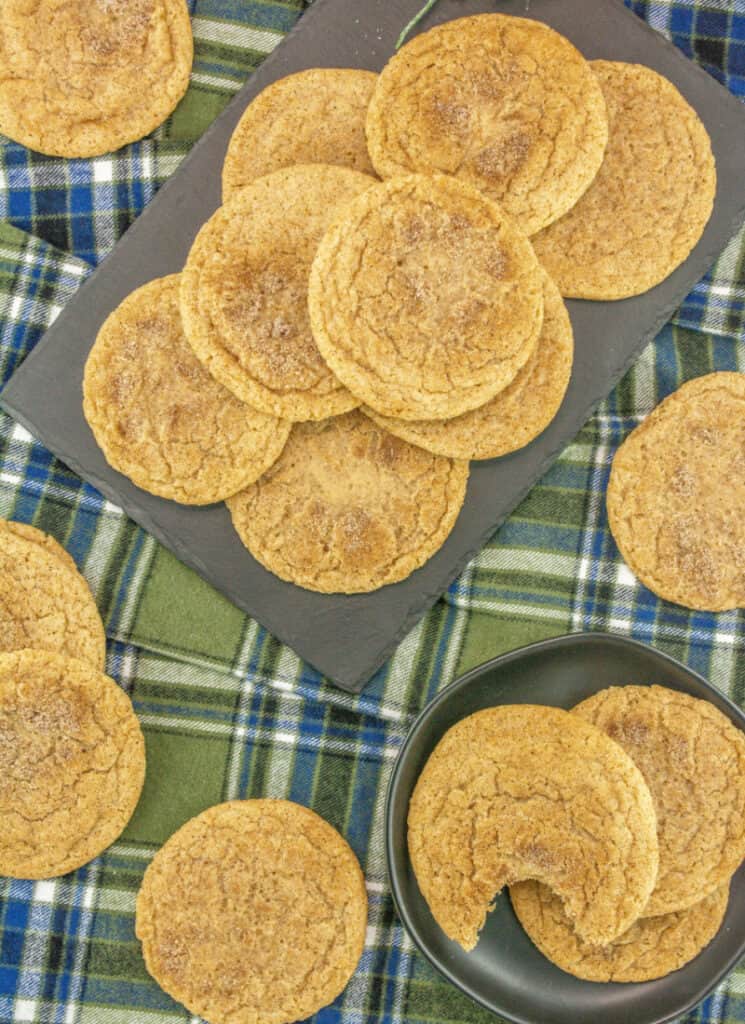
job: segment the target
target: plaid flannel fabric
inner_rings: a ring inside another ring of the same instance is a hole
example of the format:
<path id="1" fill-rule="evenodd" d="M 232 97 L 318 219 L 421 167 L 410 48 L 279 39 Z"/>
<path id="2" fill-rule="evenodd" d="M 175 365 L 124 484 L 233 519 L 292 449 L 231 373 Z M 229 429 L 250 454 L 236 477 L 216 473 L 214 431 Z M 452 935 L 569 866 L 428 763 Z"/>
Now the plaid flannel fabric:
<path id="1" fill-rule="evenodd" d="M 683 380 L 714 369 L 744 369 L 745 239 L 741 233 L 532 493 L 358 698 L 341 693 L 179 563 L 4 415 L 0 415 L 0 515 L 34 523 L 62 540 L 90 581 L 108 629 L 108 670 L 131 695 L 146 735 L 149 777 L 137 813 L 121 840 L 92 864 L 60 880 L 38 882 L 0 881 L 0 1024 L 161 1024 L 195 1021 L 147 976 L 134 935 L 134 899 L 145 867 L 161 843 L 187 818 L 219 800 L 251 796 L 289 797 L 314 808 L 345 834 L 360 858 L 368 883 L 370 918 L 363 962 L 345 993 L 316 1019 L 324 1024 L 485 1022 L 492 1019 L 438 978 L 411 946 L 394 914 L 383 862 L 383 807 L 388 774 L 412 717 L 436 691 L 469 666 L 526 642 L 571 630 L 608 629 L 651 642 L 691 665 L 742 704 L 745 699 L 745 613 L 695 614 L 656 600 L 626 569 L 609 535 L 603 496 L 613 452 L 632 427 Z M 63 161 L 40 157 L 10 142 L 0 143 L 0 270 L 0 378 L 5 381 L 98 260 L 107 252 L 245 77 L 292 25 L 304 5 L 298 0 L 197 0 L 191 3 L 197 48 L 192 87 L 174 117 L 152 138 L 95 161 Z M 735 92 L 745 97 L 745 3 L 741 0 L 631 3 L 633 8 Z M 745 972 L 735 971 L 687 1021 L 745 1022 Z"/>

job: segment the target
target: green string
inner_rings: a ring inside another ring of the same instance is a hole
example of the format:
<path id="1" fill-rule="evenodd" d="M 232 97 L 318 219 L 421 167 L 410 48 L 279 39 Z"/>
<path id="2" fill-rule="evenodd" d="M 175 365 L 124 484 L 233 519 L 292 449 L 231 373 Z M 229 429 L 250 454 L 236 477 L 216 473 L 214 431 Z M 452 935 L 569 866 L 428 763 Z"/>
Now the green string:
<path id="1" fill-rule="evenodd" d="M 424 18 L 426 14 L 434 8 L 438 0 L 428 0 L 420 11 L 412 18 L 402 31 L 396 43 L 396 51 L 400 48 L 413 28 Z"/>

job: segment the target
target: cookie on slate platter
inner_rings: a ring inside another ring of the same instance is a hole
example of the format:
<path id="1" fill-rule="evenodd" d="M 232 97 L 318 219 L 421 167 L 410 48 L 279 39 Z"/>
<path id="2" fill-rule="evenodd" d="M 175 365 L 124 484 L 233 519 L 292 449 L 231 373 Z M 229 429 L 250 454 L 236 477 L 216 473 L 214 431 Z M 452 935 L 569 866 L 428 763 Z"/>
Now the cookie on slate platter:
<path id="1" fill-rule="evenodd" d="M 719 372 L 693 379 L 667 398 L 626 438 L 614 457 L 607 493 L 609 526 L 624 559 L 640 581 L 661 598 L 697 610 L 717 611 L 745 607 L 745 451 L 745 373 Z"/>
<path id="2" fill-rule="evenodd" d="M 109 678 L 82 661 L 44 651 L 23 650 L 0 655 L 0 816 L 0 875 L 28 879 L 55 877 L 67 873 L 90 861 L 117 839 L 126 826 L 138 802 L 145 776 L 145 748 L 142 733 L 128 696 Z"/>
<path id="3" fill-rule="evenodd" d="M 568 40 L 542 22 L 499 14 L 487 14 L 450 21 L 414 38 L 395 55 L 381 73 L 368 111 L 367 136 L 373 164 L 382 178 L 413 172 L 451 174 L 475 186 L 501 204 L 527 234 L 534 234 L 569 210 L 592 182 L 601 164 L 607 139 L 607 117 L 602 92 L 585 59 Z"/>
<path id="4" fill-rule="evenodd" d="M 224 200 L 256 178 L 294 164 L 318 163 L 344 166 L 371 175 L 375 174 L 367 149 L 365 133 L 365 120 L 369 103 L 377 78 L 375 73 L 359 69 L 313 68 L 292 74 L 267 86 L 247 107 L 231 138 L 222 173 L 223 194 Z"/>
<path id="5" fill-rule="evenodd" d="M 599 730 L 576 715 L 551 706 L 505 705 L 476 712 L 454 725 L 438 743 L 422 771 L 411 798 L 408 819 L 408 848 L 418 885 L 434 917 L 446 935 L 468 950 L 474 949 L 489 909 L 504 886 L 530 878 L 543 882 L 559 895 L 580 937 L 595 945 L 615 940 L 639 917 L 654 887 L 658 863 L 656 821 L 652 798 L 639 770 L 624 751 Z"/>
<path id="6" fill-rule="evenodd" d="M 593 184 L 575 206 L 562 218 L 533 239 L 537 255 L 566 297 L 602 300 L 620 299 L 645 292 L 667 278 L 686 258 L 699 240 L 711 215 L 716 189 L 716 169 L 709 136 L 700 119 L 671 82 L 646 66 L 597 60 L 590 64 L 603 89 L 609 114 L 609 140 L 604 162 Z"/>
<path id="7" fill-rule="evenodd" d="M 30 148 L 49 155 L 68 157 L 89 157 L 109 152 L 149 134 L 169 116 L 187 89 L 192 66 L 193 46 L 190 18 L 185 0 L 77 0 L 73 3 L 61 3 L 57 0 L 4 0 L 0 28 L 0 131 Z"/>
<path id="8" fill-rule="evenodd" d="M 644 917 L 666 914 L 693 906 L 728 882 L 745 857 L 745 735 L 709 702 L 662 686 L 626 686 L 605 689 L 577 705 L 572 711 L 600 729 L 625 750 L 643 774 L 652 795 L 657 816 L 659 867 L 655 888 L 643 913 Z"/>
<path id="9" fill-rule="evenodd" d="M 357 410 L 348 414 L 319 423 L 296 425 L 279 460 L 258 482 L 227 501 L 233 523 L 243 543 L 260 563 L 281 578 L 311 590 L 327 593 L 354 593 L 370 591 L 408 577 L 443 545 L 463 505 L 469 470 L 468 462 L 441 458 L 392 436 Z"/>
<path id="10" fill-rule="evenodd" d="M 108 462 L 146 491 L 184 503 L 198 505 L 221 501 L 253 482 L 277 460 L 289 434 L 291 424 L 256 411 L 219 384 L 196 358 L 184 335 L 179 308 L 179 274 L 151 281 L 128 296 L 106 320 L 86 361 L 84 387 L 84 414 Z"/>
<path id="11" fill-rule="evenodd" d="M 573 332 L 568 313 L 558 290 L 548 275 L 544 275 L 544 315 L 542 329 L 535 350 L 510 385 L 483 406 L 449 420 L 407 421 L 383 417 L 366 407 L 364 412 L 396 436 L 443 456 L 475 460 L 495 458 L 519 449 L 528 444 L 544 431 L 553 420 L 562 402 L 570 380 L 573 358 Z"/>
<path id="12" fill-rule="evenodd" d="M 307 306 L 309 270 L 320 239 L 340 207 L 375 184 L 374 179 L 346 167 L 314 164 L 287 167 L 259 179 L 237 192 L 219 209 L 199 232 L 182 273 L 181 308 L 187 340 L 211 374 L 241 400 L 270 415 L 296 421 L 328 418 L 354 408 L 360 403 L 337 380 L 320 355 L 311 332 Z"/>
<path id="13" fill-rule="evenodd" d="M 353 851 L 339 833 L 311 810 L 284 800 L 258 799 L 230 802 L 210 808 L 187 823 L 167 841 L 148 867 L 136 904 L 136 930 L 148 970 L 166 992 L 212 1024 L 287 1024 L 305 1019 L 337 998 L 355 971 L 364 946 L 367 912 L 365 881 Z"/>
<path id="14" fill-rule="evenodd" d="M 510 384 L 536 347 L 543 318 L 543 274 L 529 242 L 498 207 L 475 188 L 451 177 L 411 175 L 376 184 L 345 207 L 324 237 L 313 262 L 309 287 L 309 307 L 314 337 L 327 364 L 352 393 L 379 414 L 407 420 L 451 418 L 482 405 Z"/>

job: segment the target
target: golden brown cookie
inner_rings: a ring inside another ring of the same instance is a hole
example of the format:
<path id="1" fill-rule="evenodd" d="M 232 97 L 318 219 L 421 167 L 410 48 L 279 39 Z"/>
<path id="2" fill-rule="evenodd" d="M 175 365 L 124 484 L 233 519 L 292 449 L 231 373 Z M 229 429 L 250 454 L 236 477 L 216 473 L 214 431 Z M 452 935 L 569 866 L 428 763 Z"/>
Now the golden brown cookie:
<path id="1" fill-rule="evenodd" d="M 469 471 L 468 463 L 437 457 L 390 435 L 358 411 L 320 423 L 296 425 L 279 461 L 256 483 L 227 502 L 237 532 L 252 555 L 276 576 L 310 590 L 327 593 L 363 593 L 406 578 L 441 547 L 453 527 L 463 503 Z"/>
<path id="2" fill-rule="evenodd" d="M 243 401 L 268 414 L 295 421 L 326 418 L 349 410 L 360 404 L 333 375 L 319 353 L 311 332 L 307 309 L 308 273 L 319 242 L 333 216 L 344 204 L 374 184 L 373 179 L 348 168 L 323 165 L 299 165 L 273 172 L 239 191 L 215 213 L 198 234 L 182 274 L 181 309 L 187 338 L 196 354 L 213 376 Z"/>
<path id="3" fill-rule="evenodd" d="M 588 299 L 620 299 L 645 292 L 669 276 L 686 258 L 699 240 L 710 217 L 716 190 L 716 168 L 708 133 L 699 118 L 672 83 L 649 68 L 639 65 L 596 60 L 590 64 L 603 89 L 609 116 L 609 139 L 605 160 L 593 184 L 566 215 L 533 239 L 537 254 L 565 296 Z"/>
<path id="4" fill-rule="evenodd" d="M 568 40 L 541 22 L 499 14 L 486 14 L 450 21 L 414 38 L 392 58 L 379 77 L 367 116 L 367 138 L 373 164 L 382 178 L 413 172 L 455 174 L 501 204 L 527 234 L 533 234 L 570 210 L 591 183 L 601 164 L 607 139 L 607 118 L 602 93 L 584 58 Z"/>
<path id="5" fill-rule="evenodd" d="M 309 289 L 309 306 L 314 338 L 326 362 L 352 393 L 380 414 L 408 420 L 451 418 L 483 404 L 509 385 L 535 348 L 543 317 L 543 274 L 528 241 L 493 203 L 468 184 L 441 175 L 431 178 L 413 174 L 373 186 L 347 206 L 324 237 L 312 266 Z"/>
<path id="6" fill-rule="evenodd" d="M 82 661 L 44 651 L 23 650 L 0 655 L 0 819 L 0 875 L 28 879 L 55 877 L 76 869 L 96 857 L 120 836 L 134 811 L 145 779 L 145 749 L 142 733 L 128 696 L 109 678 Z"/>
<path id="7" fill-rule="evenodd" d="M 57 0 L 3 0 L 0 24 L 0 132 L 41 153 L 66 157 L 88 157 L 106 153 L 149 134 L 169 116 L 187 89 L 192 64 L 193 42 L 188 10 L 184 0 L 76 0 L 68 3 Z"/>
<path id="8" fill-rule="evenodd" d="M 97 668 L 104 668 L 106 651 L 104 630 L 93 596 L 84 578 L 50 546 L 11 528 L 0 528 L 0 651 L 7 652 L 27 648 L 56 652 L 85 660 Z"/>
<path id="9" fill-rule="evenodd" d="M 657 876 L 658 851 L 654 805 L 642 775 L 625 752 L 599 730 L 573 714 L 557 708 L 528 705 L 503 705 L 474 713 L 453 726 L 438 743 L 422 771 L 411 798 L 408 820 L 408 847 L 418 885 L 432 913 L 445 934 L 468 950 L 473 949 L 492 903 L 505 885 L 532 878 L 545 884 L 560 896 L 579 934 L 588 942 L 607 943 L 619 936 L 636 920 L 647 903 Z"/>
<path id="10" fill-rule="evenodd" d="M 382 417 L 366 407 L 365 413 L 396 436 L 440 455 L 463 459 L 491 459 L 516 450 L 526 445 L 546 429 L 556 415 L 568 387 L 573 361 L 573 333 L 569 316 L 560 294 L 548 275 L 544 275 L 544 314 L 542 330 L 535 350 L 510 385 L 485 405 L 450 420 L 408 421 Z"/>
<path id="11" fill-rule="evenodd" d="M 659 978 L 679 969 L 696 957 L 711 941 L 719 930 L 726 912 L 730 885 L 725 884 L 702 901 L 685 910 L 637 921 L 619 938 L 605 946 L 592 946 L 577 936 L 559 898 L 549 888 L 534 881 L 525 881 L 510 887 L 510 897 L 516 914 L 531 940 L 546 957 L 563 970 L 579 978 L 596 982 L 642 982 Z"/>
<path id="12" fill-rule="evenodd" d="M 200 505 L 221 501 L 256 480 L 277 459 L 289 435 L 290 423 L 256 411 L 219 384 L 196 358 L 184 335 L 179 308 L 179 274 L 151 281 L 128 296 L 106 320 L 87 359 L 84 377 L 84 414 L 108 462 L 146 491 L 187 504 Z"/>
<path id="13" fill-rule="evenodd" d="M 9 520 L 0 519 L 0 531 L 5 530 L 22 539 L 38 545 L 65 564 L 67 568 L 78 574 L 77 565 L 72 557 L 53 537 L 30 525 Z"/>
<path id="14" fill-rule="evenodd" d="M 696 378 L 665 399 L 626 439 L 614 457 L 607 493 L 608 523 L 625 561 L 645 586 L 662 598 L 694 609 L 716 611 L 745 607 L 745 443 L 745 373 L 721 372 Z"/>
<path id="15" fill-rule="evenodd" d="M 137 901 L 136 928 L 148 971 L 168 994 L 213 1024 L 285 1024 L 306 1019 L 338 996 L 354 973 L 363 950 L 367 916 L 365 881 L 354 853 L 339 833 L 311 810 L 284 800 L 257 799 L 218 804 L 189 821 L 162 846 L 146 871 Z"/>
<path id="16" fill-rule="evenodd" d="M 288 76 L 270 84 L 248 105 L 231 138 L 222 174 L 224 200 L 255 179 L 279 169 L 296 164 L 323 164 L 344 166 L 371 175 L 375 173 L 368 154 L 365 132 L 365 117 L 378 75 L 361 69 L 311 68 Z"/>
<path id="17" fill-rule="evenodd" d="M 727 882 L 745 857 L 745 735 L 710 703 L 662 686 L 625 686 L 606 689 L 577 705 L 572 711 L 606 733 L 625 750 L 643 774 L 652 796 L 658 820 L 659 868 L 656 886 L 644 911 L 644 917 L 662 915 L 692 907 Z"/>

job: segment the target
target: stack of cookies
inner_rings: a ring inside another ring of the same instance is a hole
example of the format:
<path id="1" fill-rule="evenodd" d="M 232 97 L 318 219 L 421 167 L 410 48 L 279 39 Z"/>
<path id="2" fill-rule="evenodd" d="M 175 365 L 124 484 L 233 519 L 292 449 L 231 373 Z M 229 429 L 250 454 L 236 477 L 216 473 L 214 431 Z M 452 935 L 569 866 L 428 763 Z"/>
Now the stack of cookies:
<path id="1" fill-rule="evenodd" d="M 577 977 L 593 981 L 640 982 L 664 976 L 693 959 L 717 934 L 726 913 L 730 879 L 745 856 L 745 735 L 710 703 L 661 686 L 624 686 L 603 690 L 568 712 L 552 707 L 522 705 L 491 707 L 459 722 L 446 733 L 428 760 L 413 793 L 409 810 L 409 851 L 419 887 L 441 929 L 467 950 L 473 949 L 496 896 L 506 885 L 517 917 L 538 949 L 559 967 Z"/>

